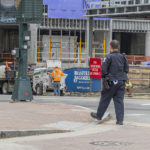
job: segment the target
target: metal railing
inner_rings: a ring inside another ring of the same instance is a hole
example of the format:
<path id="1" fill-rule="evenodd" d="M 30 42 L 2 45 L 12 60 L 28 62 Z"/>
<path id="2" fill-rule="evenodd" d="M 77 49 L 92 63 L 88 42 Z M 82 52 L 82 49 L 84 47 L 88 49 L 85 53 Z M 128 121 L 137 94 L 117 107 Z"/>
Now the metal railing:
<path id="1" fill-rule="evenodd" d="M 0 60 L 1 62 L 10 61 L 14 61 L 14 56 L 11 55 L 11 53 L 1 53 L 0 51 Z"/>
<path id="2" fill-rule="evenodd" d="M 87 57 L 86 40 L 85 38 L 83 43 L 82 39 L 81 38 L 79 44 L 76 40 L 76 37 L 72 38 L 64 39 L 63 41 L 63 37 L 59 37 L 55 39 L 54 37 L 50 37 L 49 40 L 50 41 L 41 41 L 40 38 L 37 44 L 37 49 L 38 47 L 37 54 L 37 62 L 45 61 L 51 59 L 55 59 L 64 61 L 64 60 L 70 63 L 72 62 L 76 63 L 77 62 L 82 62 L 83 59 L 85 64 L 86 63 Z"/>
<path id="3" fill-rule="evenodd" d="M 111 0 L 99 1 L 101 0 L 93 1 L 89 1 L 83 0 L 85 5 L 84 6 L 85 9 L 92 9 L 103 8 L 118 7 L 130 6 L 137 5 L 145 5 L 150 4 L 150 0 Z"/>
<path id="4" fill-rule="evenodd" d="M 86 19 L 82 20 L 84 19 L 64 19 L 52 18 L 48 18 L 48 16 L 44 16 L 42 26 L 41 24 L 40 29 L 50 29 L 48 28 L 55 30 L 61 30 L 59 29 L 64 30 L 86 30 L 87 26 L 87 21 Z M 110 27 L 110 21 L 108 20 L 94 20 L 93 22 L 94 26 L 94 30 L 104 30 L 108 31 Z"/>
<path id="5" fill-rule="evenodd" d="M 48 60 L 61 60 L 62 63 L 69 63 L 67 64 L 72 63 L 78 63 L 78 64 L 82 63 L 86 63 L 86 59 L 87 53 L 83 53 L 83 52 L 79 54 L 80 53 L 74 54 L 76 53 L 70 53 L 71 56 L 69 58 L 69 53 L 65 52 L 62 52 L 62 57 L 60 57 L 60 55 L 59 51 L 53 52 L 53 57 L 49 58 L 48 57 L 49 53 L 47 52 L 39 52 L 38 55 L 38 61 L 39 63 L 44 62 L 46 62 Z"/>
<path id="6" fill-rule="evenodd" d="M 150 0 L 112 0 L 98 1 L 99 0 L 92 2 L 93 1 L 87 2 L 87 4 L 85 9 L 86 11 L 86 15 L 84 16 L 91 17 L 115 17 L 138 18 L 148 18 L 150 15 Z"/>
<path id="7" fill-rule="evenodd" d="M 146 32 L 150 31 L 150 21 L 148 20 L 141 20 L 131 19 L 133 20 L 129 19 L 113 19 L 112 22 L 112 29 L 113 31 L 132 32 Z"/>

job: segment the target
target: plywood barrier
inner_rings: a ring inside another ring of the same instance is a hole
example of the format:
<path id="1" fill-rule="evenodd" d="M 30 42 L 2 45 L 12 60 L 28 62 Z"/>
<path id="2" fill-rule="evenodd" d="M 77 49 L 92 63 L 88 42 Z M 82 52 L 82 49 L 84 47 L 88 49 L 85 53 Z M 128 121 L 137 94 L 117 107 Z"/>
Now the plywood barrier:
<path id="1" fill-rule="evenodd" d="M 128 76 L 131 81 L 133 84 L 133 85 L 140 86 L 145 86 L 150 87 L 150 68 L 148 67 L 130 67 L 130 72 L 129 70 Z"/>

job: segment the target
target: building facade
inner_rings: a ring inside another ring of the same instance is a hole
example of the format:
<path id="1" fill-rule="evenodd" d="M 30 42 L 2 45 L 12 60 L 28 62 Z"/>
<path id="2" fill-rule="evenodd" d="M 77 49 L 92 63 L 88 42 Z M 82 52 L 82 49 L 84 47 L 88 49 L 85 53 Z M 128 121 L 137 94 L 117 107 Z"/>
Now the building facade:
<path id="1" fill-rule="evenodd" d="M 28 60 L 29 64 L 33 64 L 42 63 L 49 59 L 55 59 L 60 60 L 67 65 L 68 63 L 77 65 L 78 66 L 86 66 L 89 58 L 89 53 L 87 50 L 87 18 L 84 17 L 85 12 L 83 10 L 82 1 L 78 0 L 76 1 L 72 0 L 68 0 L 68 4 L 65 0 L 51 0 L 50 2 L 45 0 L 43 3 L 43 22 L 41 25 L 33 24 L 28 25 L 31 32 L 30 50 L 29 48 L 28 53 Z M 104 57 L 109 51 L 109 43 L 112 39 L 116 39 L 120 41 L 121 45 L 121 53 L 126 53 L 127 55 L 131 55 L 150 56 L 150 42 L 149 44 L 150 36 L 150 20 L 122 19 L 96 18 L 94 18 L 92 31 L 93 35 L 92 46 L 92 57 Z M 0 53 L 1 61 L 9 59 L 13 59 L 10 54 L 12 49 L 18 47 L 18 26 L 13 23 L 9 24 L 5 23 L 0 23 Z M 7 53 L 8 57 L 5 57 Z"/>

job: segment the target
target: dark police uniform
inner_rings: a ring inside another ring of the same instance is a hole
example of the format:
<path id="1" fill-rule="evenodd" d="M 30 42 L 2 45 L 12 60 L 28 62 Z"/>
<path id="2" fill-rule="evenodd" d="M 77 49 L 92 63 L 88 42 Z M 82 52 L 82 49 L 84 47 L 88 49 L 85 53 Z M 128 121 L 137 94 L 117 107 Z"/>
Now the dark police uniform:
<path id="1" fill-rule="evenodd" d="M 123 103 L 124 98 L 125 82 L 127 79 L 127 74 L 129 70 L 129 66 L 127 61 L 124 55 L 119 53 L 120 52 L 116 51 L 111 53 L 105 57 L 102 63 L 102 78 L 108 77 L 109 79 L 109 88 L 105 88 L 103 85 L 103 89 L 101 94 L 101 98 L 97 112 L 97 116 L 100 120 L 102 118 L 109 104 L 110 104 L 111 98 L 113 98 L 115 108 L 116 118 L 119 122 L 124 120 L 124 101 Z"/>

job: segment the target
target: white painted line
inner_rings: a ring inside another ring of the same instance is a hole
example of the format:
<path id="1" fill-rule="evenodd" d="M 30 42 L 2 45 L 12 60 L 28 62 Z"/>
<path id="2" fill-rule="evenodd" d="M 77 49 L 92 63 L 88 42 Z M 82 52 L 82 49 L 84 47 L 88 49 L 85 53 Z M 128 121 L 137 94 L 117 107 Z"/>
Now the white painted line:
<path id="1" fill-rule="evenodd" d="M 126 122 L 127 125 L 131 125 L 139 127 L 150 127 L 150 124 L 146 123 L 142 123 L 134 122 Z"/>
<path id="2" fill-rule="evenodd" d="M 62 121 L 54 123 L 53 123 L 42 125 L 45 127 L 50 127 L 62 130 L 77 130 L 77 128 L 80 128 L 88 124 L 86 123 L 80 122 L 66 121 Z"/>
<path id="3" fill-rule="evenodd" d="M 126 114 L 126 116 L 144 116 L 146 114 Z"/>
<path id="4" fill-rule="evenodd" d="M 143 106 L 150 106 L 150 104 L 140 104 Z"/>

